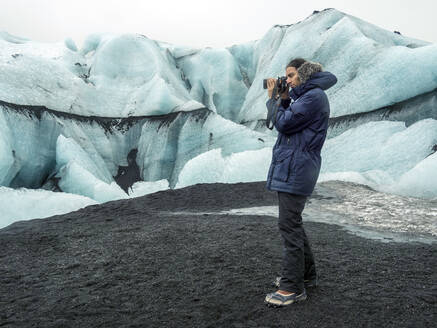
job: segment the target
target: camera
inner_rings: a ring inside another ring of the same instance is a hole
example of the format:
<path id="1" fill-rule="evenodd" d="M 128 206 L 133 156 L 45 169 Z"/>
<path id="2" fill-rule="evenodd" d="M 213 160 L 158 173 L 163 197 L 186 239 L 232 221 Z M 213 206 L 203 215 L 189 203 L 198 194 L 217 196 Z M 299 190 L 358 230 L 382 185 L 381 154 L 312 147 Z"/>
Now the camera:
<path id="1" fill-rule="evenodd" d="M 277 93 L 280 94 L 281 94 L 287 91 L 287 81 L 286 83 L 287 78 L 284 76 L 277 78 L 275 88 L 277 89 Z M 263 82 L 263 88 L 266 89 L 267 89 L 267 79 L 264 79 Z"/>

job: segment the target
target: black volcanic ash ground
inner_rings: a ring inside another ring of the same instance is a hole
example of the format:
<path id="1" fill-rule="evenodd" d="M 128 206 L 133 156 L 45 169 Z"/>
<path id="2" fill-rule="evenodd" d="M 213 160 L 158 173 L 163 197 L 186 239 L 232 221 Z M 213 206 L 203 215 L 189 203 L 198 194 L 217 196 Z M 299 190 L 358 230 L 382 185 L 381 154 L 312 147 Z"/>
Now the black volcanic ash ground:
<path id="1" fill-rule="evenodd" d="M 435 327 L 437 307 L 436 244 L 404 243 L 385 243 L 352 235 L 339 226 L 305 221 L 305 227 L 315 255 L 320 284 L 316 290 L 309 290 L 306 302 L 279 309 L 268 308 L 263 303 L 265 294 L 274 290 L 270 284 L 280 270 L 282 246 L 276 218 L 263 216 L 243 216 L 208 214 L 196 215 L 191 213 L 222 211 L 227 209 L 278 204 L 276 194 L 265 190 L 264 183 L 194 185 L 183 189 L 165 191 L 143 197 L 91 206 L 69 214 L 44 219 L 18 222 L 0 230 L 0 327 L 279 327 Z M 330 197 L 315 193 L 312 202 Z M 333 206 L 340 200 L 332 197 Z"/>

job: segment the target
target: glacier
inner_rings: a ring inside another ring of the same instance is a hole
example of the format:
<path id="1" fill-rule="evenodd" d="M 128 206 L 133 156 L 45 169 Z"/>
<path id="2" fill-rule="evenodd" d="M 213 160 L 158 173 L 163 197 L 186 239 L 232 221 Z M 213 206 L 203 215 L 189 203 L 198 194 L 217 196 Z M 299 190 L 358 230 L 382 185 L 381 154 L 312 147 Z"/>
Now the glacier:
<path id="1" fill-rule="evenodd" d="M 51 190 L 57 186 L 54 180 L 61 178 L 64 173 L 71 178 L 70 167 L 65 170 L 60 170 L 70 162 L 74 161 L 73 171 L 78 173 L 77 166 L 81 167 L 106 184 L 113 182 L 119 167 L 128 165 L 128 155 L 131 150 L 138 149 L 136 160 L 144 181 L 169 180 L 171 187 L 175 184 L 180 171 L 187 161 L 201 153 L 216 148 L 222 148 L 228 154 L 249 149 L 258 149 L 273 145 L 274 138 L 227 120 L 208 110 L 175 113 L 171 115 L 163 116 L 138 117 L 123 121 L 116 119 L 84 118 L 43 110 L 39 112 L 24 106 L 8 105 L 0 102 L 3 112 L 3 124 L 12 128 L 8 134 L 8 148 L 14 149 L 12 163 L 0 171 L 0 176 L 7 176 L 11 170 L 19 170 L 7 186 L 33 188 L 46 187 Z M 89 197 L 91 193 L 81 194 Z M 233 141 L 240 138 L 238 143 Z"/>
<path id="2" fill-rule="evenodd" d="M 323 67 L 337 76 L 339 82 L 327 92 L 332 107 L 328 135 L 322 154 L 322 165 L 319 182 L 333 179 L 357 182 L 388 193 L 427 198 L 437 198 L 437 182 L 433 173 L 437 168 L 437 45 L 391 32 L 334 9 L 324 9 L 295 24 L 274 26 L 260 39 L 221 49 L 188 47 L 154 40 L 140 34 L 90 34 L 79 49 L 71 37 L 56 43 L 42 43 L 0 32 L 0 185 L 3 189 L 1 198 L 24 196 L 22 201 L 32 201 L 31 191 L 76 194 L 93 204 L 143 195 L 152 192 L 207 182 L 244 182 L 265 180 L 276 132 L 265 128 L 267 92 L 262 89 L 262 79 L 284 75 L 284 66 L 293 58 L 300 57 L 322 63 Z M 0 222 L 12 222 L 14 213 L 2 211 Z M 41 197 L 40 204 L 50 215 L 52 202 Z M 41 217 L 29 209 L 27 218 Z M 17 210 L 16 220 L 26 218 Z M 13 194 L 13 190 L 22 190 L 27 193 Z M 85 204 L 78 201 L 76 209 Z"/>

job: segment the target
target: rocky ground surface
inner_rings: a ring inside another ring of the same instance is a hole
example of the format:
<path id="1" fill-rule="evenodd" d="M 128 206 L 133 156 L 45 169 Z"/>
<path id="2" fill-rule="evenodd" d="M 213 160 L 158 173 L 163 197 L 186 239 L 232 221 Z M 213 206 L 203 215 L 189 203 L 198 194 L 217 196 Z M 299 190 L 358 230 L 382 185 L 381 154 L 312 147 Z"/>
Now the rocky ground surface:
<path id="1" fill-rule="evenodd" d="M 270 284 L 280 270 L 282 246 L 275 216 L 234 214 L 225 212 L 240 208 L 275 206 L 277 201 L 276 193 L 265 191 L 263 182 L 257 183 L 195 185 L 182 189 L 165 191 L 143 197 L 90 206 L 75 212 L 45 219 L 16 222 L 0 231 L 0 327 L 355 327 L 434 327 L 437 319 L 437 242 L 384 242 L 355 235 L 338 225 L 312 221 L 310 215 L 318 215 L 313 206 L 342 208 L 350 213 L 353 204 L 344 205 L 345 188 L 360 188 L 353 184 L 341 183 L 323 183 L 318 185 L 308 205 L 312 210 L 305 217 L 305 228 L 314 252 L 320 283 L 319 288 L 308 290 L 308 301 L 278 309 L 266 307 L 263 302 L 265 294 L 274 290 Z M 428 208 L 422 208 L 426 216 Z"/>

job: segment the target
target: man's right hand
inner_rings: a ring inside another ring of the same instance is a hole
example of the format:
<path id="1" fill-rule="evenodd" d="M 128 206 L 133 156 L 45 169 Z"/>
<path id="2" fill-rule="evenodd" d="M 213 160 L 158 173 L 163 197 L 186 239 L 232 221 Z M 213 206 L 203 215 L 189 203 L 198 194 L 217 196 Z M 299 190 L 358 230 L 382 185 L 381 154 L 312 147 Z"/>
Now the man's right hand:
<path id="1" fill-rule="evenodd" d="M 270 79 L 267 79 L 267 83 L 268 97 L 271 98 L 273 93 L 274 88 L 276 83 L 276 79 L 272 78 L 268 78 Z"/>

